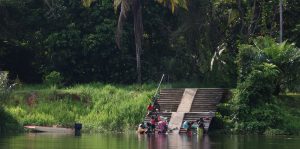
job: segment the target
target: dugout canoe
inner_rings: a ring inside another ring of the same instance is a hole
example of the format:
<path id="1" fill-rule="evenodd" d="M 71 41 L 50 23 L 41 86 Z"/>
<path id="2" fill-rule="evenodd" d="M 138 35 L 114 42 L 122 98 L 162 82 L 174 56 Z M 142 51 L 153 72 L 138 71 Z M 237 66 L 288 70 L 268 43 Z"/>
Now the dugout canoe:
<path id="1" fill-rule="evenodd" d="M 74 133 L 75 130 L 70 128 L 67 128 L 53 127 L 37 126 L 24 126 L 24 128 L 28 129 L 33 132 L 42 132 L 57 133 Z"/>

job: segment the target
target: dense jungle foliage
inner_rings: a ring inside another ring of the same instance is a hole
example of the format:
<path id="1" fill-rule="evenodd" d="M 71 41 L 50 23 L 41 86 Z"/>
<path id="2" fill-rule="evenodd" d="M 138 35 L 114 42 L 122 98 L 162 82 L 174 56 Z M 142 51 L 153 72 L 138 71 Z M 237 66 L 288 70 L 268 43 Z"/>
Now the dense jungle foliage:
<path id="1" fill-rule="evenodd" d="M 61 72 L 65 84 L 69 84 L 95 81 L 121 83 L 132 83 L 136 81 L 134 40 L 132 19 L 129 15 L 125 24 L 122 41 L 122 48 L 118 49 L 115 43 L 115 32 L 117 24 L 117 17 L 111 0 L 102 0 L 96 1 L 88 8 L 83 7 L 81 1 L 69 0 L 59 0 L 49 3 L 38 0 L 27 0 L 23 1 L 8 0 L 0 2 L 0 69 L 10 72 L 10 78 L 15 79 L 17 75 L 22 82 L 31 83 L 38 83 L 42 81 L 44 76 L 54 71 Z M 155 81 L 163 73 L 168 74 L 171 81 L 195 80 L 208 82 L 221 86 L 232 87 L 236 86 L 237 70 L 235 59 L 238 53 L 238 45 L 250 43 L 254 37 L 267 35 L 279 39 L 279 1 L 260 1 L 254 0 L 246 1 L 238 0 L 234 1 L 208 0 L 191 0 L 188 4 L 188 10 L 181 8 L 177 8 L 174 13 L 166 6 L 155 1 L 143 1 L 143 22 L 144 28 L 141 57 L 143 81 Z M 299 2 L 295 0 L 287 0 L 284 4 L 284 39 L 300 45 L 299 36 Z M 210 71 L 213 56 L 215 58 L 214 65 Z"/>
<path id="2" fill-rule="evenodd" d="M 81 0 L 57 0 L 53 1 L 43 0 L 1 0 L 0 5 L 0 100 L 0 131 L 10 127 L 33 123 L 44 125 L 60 124 L 67 125 L 78 120 L 86 122 L 89 129 L 104 128 L 110 130 L 118 123 L 123 123 L 127 126 L 131 126 L 137 123 L 143 116 L 145 100 L 140 100 L 153 93 L 154 85 L 135 87 L 137 78 L 136 53 L 135 14 L 135 10 L 128 9 L 128 14 L 122 30 L 121 46 L 117 46 L 115 38 L 119 21 L 118 17 L 122 9 L 113 5 L 119 0 L 85 0 L 91 2 L 89 7 L 84 7 Z M 298 123 L 300 115 L 297 106 L 299 97 L 297 93 L 291 97 L 289 92 L 299 92 L 300 58 L 299 50 L 300 42 L 300 0 L 285 0 L 283 4 L 283 36 L 284 42 L 279 43 L 279 36 L 280 24 L 279 0 L 188 0 L 185 7 L 179 6 L 180 1 L 176 0 L 177 5 L 170 5 L 170 1 L 164 0 L 160 3 L 155 0 L 134 0 L 141 3 L 142 8 L 143 28 L 141 46 L 141 75 L 142 83 L 156 82 L 162 73 L 167 74 L 167 82 L 172 83 L 182 82 L 187 85 L 182 87 L 219 87 L 234 88 L 232 98 L 229 102 L 220 105 L 217 119 L 218 128 L 224 128 L 233 132 L 250 133 L 281 134 L 299 134 L 300 128 Z M 120 110 L 128 110 L 128 116 L 121 120 L 117 120 L 119 108 L 114 107 L 112 112 L 106 105 L 110 107 L 121 99 L 127 102 Z M 87 96 L 90 101 L 87 105 L 79 105 L 69 97 L 79 87 L 79 96 Z M 36 92 L 37 96 L 41 102 L 39 107 L 33 110 L 28 103 L 24 105 L 28 96 Z M 98 111 L 94 107 L 104 109 L 104 113 L 116 113 L 112 119 L 104 115 L 98 116 Z M 51 96 L 56 95 L 59 90 L 65 97 L 53 100 Z M 135 100 L 136 108 L 130 111 L 131 97 Z M 99 82 L 107 84 L 122 84 L 126 86 L 96 84 L 92 82 Z M 25 84 L 40 84 L 44 85 L 31 88 Z M 95 122 L 91 119 L 97 115 L 99 119 Z M 91 83 L 81 87 L 75 84 Z M 58 116 L 50 112 L 55 112 L 63 114 Z M 81 114 L 89 114 L 85 119 Z M 69 112 L 62 110 L 70 107 Z M 94 91 L 85 92 L 89 89 Z M 12 92 L 15 87 L 16 91 Z"/>
<path id="3" fill-rule="evenodd" d="M 233 132 L 268 134 L 300 134 L 299 115 L 299 110 L 296 109 L 300 104 L 300 100 L 299 95 L 295 94 L 294 96 L 286 95 L 286 91 L 299 87 L 299 81 L 300 49 L 291 44 L 285 42 L 278 44 L 272 38 L 266 37 L 259 37 L 250 45 L 240 45 L 239 49 L 238 60 L 239 80 L 238 85 L 234 92 L 233 98 L 228 103 L 220 104 L 219 109 L 220 115 L 228 130 L 235 131 Z M 290 105 L 289 102 L 294 103 L 294 107 Z"/>

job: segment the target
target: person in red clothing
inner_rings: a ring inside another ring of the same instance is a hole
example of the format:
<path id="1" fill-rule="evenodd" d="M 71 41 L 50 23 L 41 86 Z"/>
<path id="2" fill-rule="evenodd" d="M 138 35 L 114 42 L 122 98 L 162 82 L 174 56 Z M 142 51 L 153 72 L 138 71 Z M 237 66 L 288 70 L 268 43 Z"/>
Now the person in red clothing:
<path id="1" fill-rule="evenodd" d="M 152 114 L 152 110 L 153 112 L 154 108 L 151 103 L 150 103 L 147 108 L 148 112 L 147 116 L 151 116 Z"/>
<path id="2" fill-rule="evenodd" d="M 154 108 L 151 103 L 150 103 L 147 108 L 148 111 L 153 111 Z"/>

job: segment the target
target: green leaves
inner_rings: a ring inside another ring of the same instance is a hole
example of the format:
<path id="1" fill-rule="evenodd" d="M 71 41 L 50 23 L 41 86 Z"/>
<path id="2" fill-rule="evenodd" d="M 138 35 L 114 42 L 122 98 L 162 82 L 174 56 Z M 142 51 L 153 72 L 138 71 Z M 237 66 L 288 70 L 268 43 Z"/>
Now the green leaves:
<path id="1" fill-rule="evenodd" d="M 300 50 L 294 44 L 290 44 L 286 41 L 282 43 L 276 43 L 274 39 L 270 37 L 259 37 L 253 40 L 253 45 L 239 45 L 240 52 L 238 58 L 240 81 L 243 81 L 248 74 L 252 71 L 258 69 L 256 68 L 261 68 L 260 65 L 265 65 L 263 66 L 270 69 L 276 67 L 279 72 L 277 80 L 278 80 L 277 85 L 280 85 L 281 91 L 290 86 L 292 88 L 293 84 L 295 84 L 298 80 L 298 74 L 300 70 Z M 265 73 L 269 73 L 265 70 L 264 71 Z M 296 82 L 290 81 L 292 80 L 296 81 Z"/>
<path id="2" fill-rule="evenodd" d="M 254 67 L 250 73 L 246 76 L 245 80 L 239 83 L 237 89 L 238 91 L 235 97 L 237 101 L 238 101 L 251 107 L 257 106 L 265 103 L 272 102 L 272 96 L 276 88 L 276 84 L 279 74 L 279 72 L 278 67 L 272 64 L 264 63 L 263 64 L 255 66 Z"/>
<path id="3" fill-rule="evenodd" d="M 55 86 L 53 85 L 61 86 L 62 84 L 63 78 L 60 73 L 56 71 L 53 71 L 51 72 L 44 77 L 44 83 L 48 85 Z"/>
<path id="4" fill-rule="evenodd" d="M 159 0 L 157 1 L 166 5 L 168 3 L 169 3 L 171 8 L 173 14 L 175 12 L 175 8 L 178 6 L 183 8 L 187 10 L 188 9 L 187 4 L 187 0 Z"/>
<path id="5" fill-rule="evenodd" d="M 82 0 L 82 3 L 84 7 L 90 7 L 91 4 L 97 0 Z"/>
<path id="6" fill-rule="evenodd" d="M 298 133 L 299 128 L 294 126 L 292 118 L 295 119 L 295 117 L 291 116 L 288 110 L 282 108 L 286 108 L 282 104 L 282 100 L 277 96 L 279 91 L 284 92 L 284 86 L 290 83 L 287 81 L 291 78 L 298 78 L 295 72 L 299 72 L 299 50 L 294 44 L 289 44 L 288 42 L 278 43 L 272 38 L 268 37 L 259 37 L 253 40 L 253 44 L 249 44 L 239 45 L 239 54 L 237 60 L 239 77 L 240 76 L 237 88 L 234 94 L 233 100 L 229 102 L 229 106 L 221 105 L 221 111 L 224 116 L 224 120 L 229 119 L 226 116 L 230 115 L 230 123 L 234 129 L 232 130 L 242 133 L 257 133 L 262 134 L 264 133 L 270 135 L 276 134 L 291 133 L 289 129 L 291 128 L 295 128 L 293 133 Z M 285 123 L 292 123 L 292 125 L 288 125 Z M 298 65 L 294 65 L 295 61 Z M 289 82 L 295 84 L 297 82 Z M 289 119 L 285 120 L 287 116 Z"/>

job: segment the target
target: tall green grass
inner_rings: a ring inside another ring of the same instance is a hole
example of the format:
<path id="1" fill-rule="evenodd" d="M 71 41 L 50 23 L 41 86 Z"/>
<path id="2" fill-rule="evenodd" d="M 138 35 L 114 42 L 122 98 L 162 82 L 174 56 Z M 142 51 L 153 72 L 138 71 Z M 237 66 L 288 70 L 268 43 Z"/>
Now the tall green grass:
<path id="1" fill-rule="evenodd" d="M 77 85 L 70 87 L 58 89 L 54 87 L 49 87 L 41 85 L 26 85 L 12 93 L 9 99 L 4 100 L 4 110 L 11 115 L 22 125 L 42 125 L 47 126 L 58 125 L 72 127 L 75 122 L 79 122 L 83 124 L 83 131 L 99 132 L 104 131 L 123 131 L 131 128 L 143 120 L 146 112 L 146 107 L 151 97 L 154 93 L 156 88 L 156 84 L 140 85 L 129 85 L 129 86 L 94 83 L 89 84 Z M 28 97 L 32 94 L 36 94 L 36 99 L 33 105 L 28 105 Z"/>

